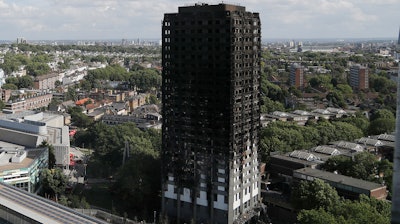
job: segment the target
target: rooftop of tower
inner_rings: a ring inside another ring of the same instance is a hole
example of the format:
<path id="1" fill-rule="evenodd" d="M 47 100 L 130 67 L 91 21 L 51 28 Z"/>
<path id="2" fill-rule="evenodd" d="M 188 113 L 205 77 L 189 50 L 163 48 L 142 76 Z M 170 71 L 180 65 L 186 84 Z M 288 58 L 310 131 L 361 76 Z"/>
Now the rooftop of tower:
<path id="1" fill-rule="evenodd" d="M 222 3 L 214 5 L 210 5 L 205 3 L 197 3 L 193 5 L 179 7 L 179 13 L 197 12 L 202 11 L 207 11 L 209 12 L 210 10 L 215 11 L 245 11 L 245 7 L 237 5 L 228 4 Z"/>

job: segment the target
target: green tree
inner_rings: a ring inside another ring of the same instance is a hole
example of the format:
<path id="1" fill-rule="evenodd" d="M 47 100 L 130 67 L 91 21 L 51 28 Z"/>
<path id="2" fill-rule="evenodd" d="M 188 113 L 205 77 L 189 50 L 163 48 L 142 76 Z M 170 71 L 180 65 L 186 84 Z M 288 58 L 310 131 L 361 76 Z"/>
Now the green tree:
<path id="1" fill-rule="evenodd" d="M 327 94 L 326 98 L 333 106 L 341 108 L 346 108 L 347 105 L 346 104 L 342 93 L 338 91 L 332 91 Z"/>
<path id="2" fill-rule="evenodd" d="M 15 84 L 13 85 L 18 86 L 19 82 L 18 78 L 13 76 L 6 78 L 6 80 L 5 80 L 7 84 Z"/>
<path id="3" fill-rule="evenodd" d="M 149 104 L 159 104 L 160 102 L 160 100 L 158 100 L 157 96 L 153 95 L 154 94 L 151 94 L 148 100 Z"/>
<path id="4" fill-rule="evenodd" d="M 18 88 L 29 88 L 33 87 L 33 80 L 31 76 L 26 76 L 28 75 L 20 77 L 18 79 Z"/>
<path id="5" fill-rule="evenodd" d="M 352 88 L 347 84 L 338 84 L 336 88 L 345 96 L 350 96 L 353 92 Z"/>
<path id="6" fill-rule="evenodd" d="M 346 220 L 345 223 L 367 223 L 390 224 L 390 215 L 384 214 L 379 213 L 367 200 L 355 201 L 346 200 L 338 206 L 334 206 L 334 211 L 331 213 L 336 217 L 343 217 L 344 220 Z"/>
<path id="7" fill-rule="evenodd" d="M 45 169 L 41 170 L 40 175 L 40 183 L 42 187 L 42 191 L 43 195 L 47 198 L 54 198 L 56 202 L 57 200 L 58 202 L 58 197 L 64 192 L 68 181 L 66 176 L 64 175 L 62 170 L 58 168 L 50 170 L 51 169 Z"/>
<path id="8" fill-rule="evenodd" d="M 1 111 L 5 108 L 5 104 L 1 99 L 0 101 L 0 111 Z"/>
<path id="9" fill-rule="evenodd" d="M 92 125 L 93 123 L 92 119 L 89 118 L 86 114 L 82 113 L 82 108 L 75 106 L 76 107 L 69 108 L 68 112 L 71 116 L 71 120 L 73 124 L 77 126 L 77 127 L 86 128 Z"/>
<path id="10" fill-rule="evenodd" d="M 391 119 L 389 120 L 395 119 L 395 117 L 394 115 L 390 110 L 386 109 L 378 109 L 380 110 L 375 110 L 371 112 L 370 120 L 373 121 L 379 119 Z"/>
<path id="11" fill-rule="evenodd" d="M 77 101 L 78 99 L 78 97 L 75 87 L 70 86 L 70 88 L 69 86 L 66 94 L 66 99 L 68 100 Z"/>
<path id="12" fill-rule="evenodd" d="M 335 135 L 337 139 L 339 139 L 347 141 L 352 141 L 355 139 L 360 138 L 364 136 L 362 130 L 355 126 L 349 123 L 336 121 L 337 122 L 332 122 L 333 125 L 335 130 Z"/>
<path id="13" fill-rule="evenodd" d="M 55 81 L 55 86 L 56 88 L 61 86 L 62 84 L 62 82 L 58 80 Z"/>
<path id="14" fill-rule="evenodd" d="M 352 169 L 352 165 L 353 165 L 351 158 L 350 158 L 346 156 L 340 155 L 338 156 L 334 156 L 329 158 L 325 163 L 321 165 L 321 169 L 331 172 L 337 172 L 341 174 L 346 175 L 348 171 Z"/>
<path id="15" fill-rule="evenodd" d="M 297 218 L 298 221 L 303 224 L 331 224 L 344 223 L 344 221 L 342 217 L 336 217 L 332 214 L 328 212 L 321 208 L 309 210 L 304 209 L 302 210 L 298 213 Z M 338 218 L 342 219 L 339 222 Z"/>
<path id="16" fill-rule="evenodd" d="M 392 178 L 393 172 L 393 164 L 388 161 L 389 160 L 384 159 L 380 161 L 376 157 L 376 156 L 368 152 L 363 152 L 358 154 L 357 154 L 352 158 L 345 156 L 335 156 L 330 158 L 323 164 L 321 166 L 322 169 L 331 172 L 337 171 L 339 173 L 343 175 L 350 176 L 356 178 L 379 183 L 388 186 L 389 194 L 391 193 Z"/>
<path id="17" fill-rule="evenodd" d="M 39 52 L 41 53 L 38 53 L 32 57 L 31 61 L 35 63 L 41 63 L 45 64 L 49 62 L 51 62 L 51 58 L 50 55 L 43 52 Z"/>
<path id="18" fill-rule="evenodd" d="M 21 61 L 19 61 L 15 54 L 11 53 L 6 53 L 4 56 L 4 61 L 1 65 L 0 63 L 0 68 L 2 68 L 4 70 L 5 74 L 9 75 L 13 72 L 17 71 L 22 64 Z"/>
<path id="19" fill-rule="evenodd" d="M 384 94 L 388 94 L 391 92 L 396 92 L 396 83 L 393 81 L 385 77 L 380 76 L 373 74 L 372 73 L 369 80 L 371 89 L 372 89 L 377 92 Z"/>
<path id="20" fill-rule="evenodd" d="M 7 84 L 3 84 L 2 87 L 3 89 L 10 90 L 18 90 L 18 87 L 16 85 L 12 84 L 11 84 L 5 83 Z"/>
<path id="21" fill-rule="evenodd" d="M 393 174 L 393 163 L 386 159 L 382 159 L 382 160 L 378 162 L 377 173 L 377 174 L 379 177 L 379 178 L 376 182 L 378 181 L 379 183 L 384 184 L 386 185 L 389 192 L 388 191 L 388 196 L 390 199 L 392 194 L 392 190 L 393 184 L 392 186 Z"/>
<path id="22" fill-rule="evenodd" d="M 325 210 L 329 210 L 335 206 L 340 202 L 340 198 L 337 193 L 335 189 L 330 186 L 330 185 L 319 179 L 315 179 L 312 181 L 300 181 L 298 185 L 294 186 L 292 189 L 291 199 L 292 203 L 295 208 L 302 209 L 316 209 L 320 208 Z"/>
<path id="23" fill-rule="evenodd" d="M 151 90 L 152 88 L 159 89 L 160 89 L 161 85 L 161 77 L 160 73 L 156 70 L 152 69 L 146 69 L 142 70 L 132 71 L 129 80 L 131 86 L 135 86 L 141 90 L 145 92 Z"/>
<path id="24" fill-rule="evenodd" d="M 44 147 L 48 148 L 48 154 L 49 152 L 48 156 L 49 160 L 48 158 L 48 167 L 49 169 L 53 169 L 55 166 L 56 160 L 55 156 L 54 147 L 53 145 L 48 143 L 47 141 L 43 141 L 38 147 L 40 148 Z"/>
<path id="25" fill-rule="evenodd" d="M 389 202 L 382 200 L 378 200 L 373 198 L 369 198 L 364 195 L 360 195 L 360 200 L 356 201 L 344 200 L 340 202 L 333 207 L 329 209 L 321 209 L 301 210 L 298 215 L 298 220 L 302 223 L 308 224 L 315 223 L 331 223 L 346 224 L 365 223 L 390 224 L 390 208 L 391 206 Z"/>
<path id="26" fill-rule="evenodd" d="M 368 152 L 364 152 L 358 154 L 354 156 L 354 160 L 352 162 L 353 165 L 351 170 L 347 171 L 349 176 L 350 176 L 361 179 L 370 181 L 374 180 L 377 173 L 378 160 L 377 159 L 374 155 Z"/>
<path id="27" fill-rule="evenodd" d="M 160 168 L 160 160 L 157 152 L 150 148 L 146 147 L 138 147 L 132 142 L 132 148 L 131 156 L 125 165 L 122 166 L 117 175 L 116 182 L 113 186 L 113 190 L 121 200 L 121 202 L 127 202 L 126 205 L 129 209 L 137 212 L 146 211 L 151 212 L 159 209 L 159 194 L 161 185 L 160 181 L 161 177 L 159 172 Z M 133 201 L 136 203 L 129 203 Z"/>
<path id="28" fill-rule="evenodd" d="M 362 117 L 348 117 L 340 119 L 338 120 L 340 121 L 351 124 L 356 127 L 360 129 L 363 133 L 365 137 L 368 133 L 368 131 L 370 123 L 366 117 L 364 116 Z"/>
<path id="29" fill-rule="evenodd" d="M 261 112 L 264 113 L 271 113 L 275 111 L 285 111 L 284 105 L 280 102 L 278 101 L 274 101 L 269 98 L 270 97 L 262 96 L 261 99 Z"/>
<path id="30" fill-rule="evenodd" d="M 369 131 L 367 132 L 371 135 L 376 135 L 386 133 L 390 133 L 394 131 L 395 129 L 395 119 L 385 118 L 379 118 L 370 122 Z"/>
<path id="31" fill-rule="evenodd" d="M 83 79 L 85 80 L 81 80 L 80 85 L 81 88 L 87 91 L 91 91 L 91 90 L 93 86 L 91 82 L 87 80 Z"/>
<path id="32" fill-rule="evenodd" d="M 38 76 L 46 74 L 50 72 L 51 71 L 49 66 L 45 63 L 39 62 L 32 62 L 26 66 L 27 74 L 35 77 Z"/>

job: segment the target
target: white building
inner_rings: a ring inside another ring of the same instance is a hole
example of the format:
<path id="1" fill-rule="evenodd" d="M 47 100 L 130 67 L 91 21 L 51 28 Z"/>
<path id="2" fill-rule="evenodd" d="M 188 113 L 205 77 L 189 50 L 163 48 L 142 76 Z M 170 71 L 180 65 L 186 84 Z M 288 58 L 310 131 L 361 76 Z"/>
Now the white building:
<path id="1" fill-rule="evenodd" d="M 54 151 L 56 159 L 56 165 L 66 166 L 69 165 L 69 149 L 70 145 L 69 132 L 69 127 L 64 125 L 64 116 L 62 115 L 39 112 L 40 113 L 31 112 L 12 114 L 0 116 L 0 141 L 9 142 L 31 148 L 35 148 L 42 144 L 43 140 L 54 146 Z"/>

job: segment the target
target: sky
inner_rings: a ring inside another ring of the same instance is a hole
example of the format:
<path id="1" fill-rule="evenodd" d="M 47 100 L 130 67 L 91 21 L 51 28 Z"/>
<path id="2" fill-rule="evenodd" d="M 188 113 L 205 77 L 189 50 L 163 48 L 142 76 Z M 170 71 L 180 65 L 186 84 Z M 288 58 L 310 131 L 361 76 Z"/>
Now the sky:
<path id="1" fill-rule="evenodd" d="M 28 40 L 71 40 L 134 39 L 160 39 L 161 33 L 161 23 L 164 13 L 172 13 L 177 12 L 179 6 L 192 5 L 200 1 L 173 0 L 0 0 L 0 40 L 14 40 L 18 37 L 23 37 Z M 397 38 L 400 25 L 400 0 L 251 0 L 219 1 L 212 0 L 203 2 L 210 4 L 224 3 L 245 6 L 247 11 L 258 12 L 261 18 L 263 39 L 304 39 L 337 38 Z"/>

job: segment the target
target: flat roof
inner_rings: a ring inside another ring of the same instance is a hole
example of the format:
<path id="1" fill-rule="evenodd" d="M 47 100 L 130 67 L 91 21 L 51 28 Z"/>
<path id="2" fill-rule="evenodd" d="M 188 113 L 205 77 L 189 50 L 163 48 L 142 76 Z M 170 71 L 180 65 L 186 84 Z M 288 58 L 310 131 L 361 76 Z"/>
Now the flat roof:
<path id="1" fill-rule="evenodd" d="M 34 159 L 26 157 L 26 158 L 21 161 L 23 162 L 17 163 L 13 163 L 9 162 L 8 164 L 4 165 L 0 165 L 0 172 L 2 172 L 10 170 L 20 169 L 29 167 L 34 160 Z"/>
<path id="2" fill-rule="evenodd" d="M 0 152 L 3 150 L 17 150 L 15 149 L 23 150 L 27 152 L 27 154 L 26 158 L 19 163 L 13 163 L 9 162 L 9 159 L 15 154 L 7 154 L 1 159 L 0 166 L 0 172 L 3 172 L 9 170 L 20 169 L 29 167 L 37 156 L 38 156 L 42 153 L 45 148 L 31 149 L 27 148 L 23 146 L 6 142 L 2 141 L 0 141 Z"/>
<path id="3" fill-rule="evenodd" d="M 386 188 L 387 187 L 380 184 L 359 179 L 350 177 L 321 170 L 309 168 L 300 168 L 302 169 L 295 170 L 293 174 L 297 173 L 306 175 L 318 178 L 324 180 L 342 184 L 344 185 L 351 186 L 357 188 L 369 190 L 373 190 L 384 187 Z"/>
<path id="4" fill-rule="evenodd" d="M 206 11 L 205 12 L 212 10 L 213 11 L 245 11 L 245 7 L 237 5 L 226 4 L 222 3 L 215 5 L 211 5 L 204 3 L 198 3 L 196 4 L 187 6 L 179 7 L 179 13 L 190 12 Z"/>
<path id="5" fill-rule="evenodd" d="M 313 165 L 320 164 L 321 162 L 320 160 L 319 162 L 314 160 L 315 161 L 310 161 L 299 159 L 294 157 L 290 157 L 287 155 L 274 155 L 270 157 L 273 158 L 289 161 L 299 163 L 306 165 L 312 166 Z"/>

